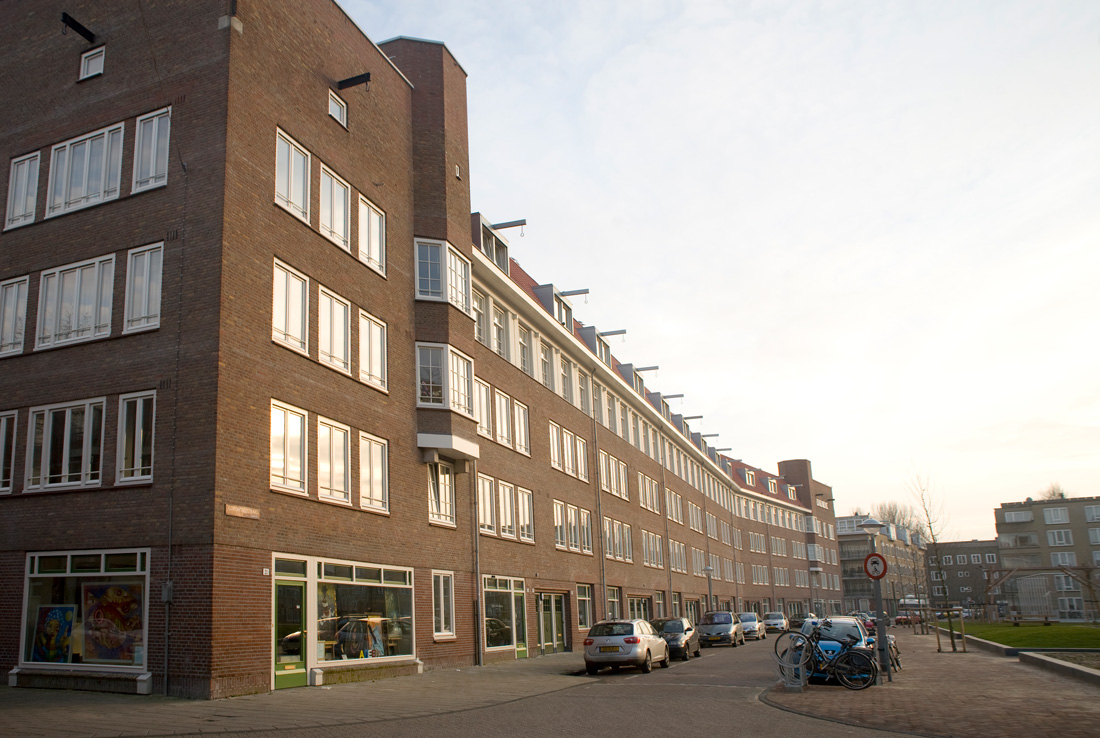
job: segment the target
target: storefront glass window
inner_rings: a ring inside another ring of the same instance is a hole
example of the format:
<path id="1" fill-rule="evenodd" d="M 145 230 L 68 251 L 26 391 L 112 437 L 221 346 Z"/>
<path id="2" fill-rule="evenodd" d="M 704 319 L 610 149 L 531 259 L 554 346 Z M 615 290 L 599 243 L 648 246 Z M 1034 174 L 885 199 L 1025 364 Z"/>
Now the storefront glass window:
<path id="1" fill-rule="evenodd" d="M 375 658 L 391 656 L 408 656 L 413 654 L 413 613 L 411 572 L 407 570 L 356 566 L 320 561 L 320 575 L 317 587 L 317 656 L 319 661 Z"/>

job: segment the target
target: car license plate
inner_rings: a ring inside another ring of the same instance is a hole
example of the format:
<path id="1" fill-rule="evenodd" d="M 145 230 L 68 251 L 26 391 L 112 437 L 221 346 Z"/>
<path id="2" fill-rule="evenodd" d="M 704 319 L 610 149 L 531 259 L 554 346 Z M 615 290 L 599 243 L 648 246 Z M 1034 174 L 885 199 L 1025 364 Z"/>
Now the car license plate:
<path id="1" fill-rule="evenodd" d="M 707 638 L 711 641 L 717 641 L 721 640 L 721 636 L 714 636 L 712 635 Z"/>
<path id="2" fill-rule="evenodd" d="M 618 646 L 600 646 L 600 652 L 617 652 L 620 650 Z"/>

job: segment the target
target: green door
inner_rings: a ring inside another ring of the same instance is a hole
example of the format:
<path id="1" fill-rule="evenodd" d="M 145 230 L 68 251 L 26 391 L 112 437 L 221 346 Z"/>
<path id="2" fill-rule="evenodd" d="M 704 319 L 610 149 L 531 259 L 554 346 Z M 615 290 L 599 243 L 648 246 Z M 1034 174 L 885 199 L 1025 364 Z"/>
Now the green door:
<path id="1" fill-rule="evenodd" d="M 524 658 L 528 657 L 526 622 L 525 595 L 521 590 L 514 592 L 514 606 L 515 646 L 517 658 Z"/>
<path id="2" fill-rule="evenodd" d="M 305 660 L 307 635 L 304 604 L 305 598 L 305 582 L 276 580 L 275 585 L 275 688 L 306 686 L 308 681 Z"/>

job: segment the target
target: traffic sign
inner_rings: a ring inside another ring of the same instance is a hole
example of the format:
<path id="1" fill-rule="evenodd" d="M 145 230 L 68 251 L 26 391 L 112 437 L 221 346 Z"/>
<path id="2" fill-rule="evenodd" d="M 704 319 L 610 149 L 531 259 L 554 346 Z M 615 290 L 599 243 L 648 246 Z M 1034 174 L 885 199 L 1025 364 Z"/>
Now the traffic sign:
<path id="1" fill-rule="evenodd" d="M 882 579 L 885 575 L 887 571 L 887 564 L 885 559 L 880 553 L 871 553 L 864 559 L 864 569 L 868 576 L 873 579 Z"/>

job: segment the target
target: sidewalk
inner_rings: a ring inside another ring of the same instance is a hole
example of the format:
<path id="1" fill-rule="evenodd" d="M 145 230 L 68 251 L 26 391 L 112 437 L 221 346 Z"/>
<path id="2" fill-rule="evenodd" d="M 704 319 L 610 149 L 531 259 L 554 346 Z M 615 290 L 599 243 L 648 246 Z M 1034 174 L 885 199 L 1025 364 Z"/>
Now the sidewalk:
<path id="1" fill-rule="evenodd" d="M 798 713 L 865 727 L 913 733 L 917 735 L 966 738 L 1017 738 L 1021 736 L 1057 736 L 1061 738 L 1095 738 L 1100 727 L 1100 688 L 1020 663 L 1017 659 L 993 655 L 982 651 L 951 652 L 948 640 L 943 640 L 944 653 L 937 653 L 935 635 L 916 635 L 899 627 L 897 634 L 903 670 L 894 675 L 894 681 L 855 692 L 836 686 L 809 685 L 803 693 L 788 692 L 779 684 L 760 697 L 769 704 Z"/>

